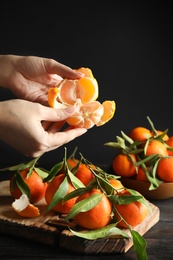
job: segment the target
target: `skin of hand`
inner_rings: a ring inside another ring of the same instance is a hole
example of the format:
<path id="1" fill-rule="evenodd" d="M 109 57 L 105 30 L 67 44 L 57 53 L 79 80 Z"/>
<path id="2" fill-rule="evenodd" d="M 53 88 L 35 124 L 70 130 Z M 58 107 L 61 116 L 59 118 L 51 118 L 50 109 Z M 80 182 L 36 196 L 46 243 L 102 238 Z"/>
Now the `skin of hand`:
<path id="1" fill-rule="evenodd" d="M 1 140 L 5 142 L 26 156 L 35 157 L 39 156 L 46 152 L 53 150 L 69 142 L 85 133 L 87 130 L 83 128 L 76 128 L 68 127 L 62 131 L 62 126 L 64 126 L 65 120 L 75 112 L 75 108 L 71 107 L 64 109 L 55 109 L 48 107 L 44 106 L 41 104 L 23 100 L 18 99 L 9 100 L 0 102 L 0 136 Z"/>
<path id="2" fill-rule="evenodd" d="M 4 55 L 0 55 L 0 86 L 8 89 L 18 98 L 24 99 L 30 101 L 39 103 L 48 106 L 47 97 L 49 88 L 59 85 L 61 81 L 65 78 L 75 79 L 83 77 L 84 75 L 58 62 L 53 59 L 31 56 Z"/>

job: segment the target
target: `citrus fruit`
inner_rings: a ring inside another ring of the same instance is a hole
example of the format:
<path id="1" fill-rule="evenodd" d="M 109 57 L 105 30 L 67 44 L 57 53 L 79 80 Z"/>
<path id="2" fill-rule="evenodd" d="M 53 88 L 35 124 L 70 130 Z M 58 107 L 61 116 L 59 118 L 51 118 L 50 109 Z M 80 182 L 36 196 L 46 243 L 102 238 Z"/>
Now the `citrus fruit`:
<path id="1" fill-rule="evenodd" d="M 116 174 L 122 177 L 126 177 L 128 178 L 132 177 L 136 175 L 136 168 L 134 164 L 137 160 L 135 155 L 133 154 L 129 154 L 129 155 L 121 153 L 118 153 L 114 158 L 112 164 L 112 168 L 115 174 Z"/>
<path id="2" fill-rule="evenodd" d="M 137 141 L 138 140 L 139 142 L 143 142 L 150 138 L 152 135 L 149 129 L 148 129 L 144 127 L 137 127 L 133 128 L 129 134 L 129 136 L 133 141 Z"/>
<path id="3" fill-rule="evenodd" d="M 19 215 L 22 217 L 29 218 L 40 216 L 40 212 L 38 208 L 38 207 L 35 206 L 30 203 L 28 198 L 26 194 L 22 194 L 19 199 L 14 199 L 16 200 L 12 203 L 12 207 L 17 213 Z"/>
<path id="4" fill-rule="evenodd" d="M 79 127 L 83 127 L 87 129 L 91 128 L 95 125 L 99 123 L 100 120 L 104 113 L 104 109 L 101 103 L 97 101 L 92 101 L 94 102 L 87 103 L 79 107 L 77 112 L 67 119 L 66 120 L 67 123 L 72 126 Z"/>
<path id="5" fill-rule="evenodd" d="M 116 107 L 115 101 L 111 100 L 106 100 L 101 104 L 97 99 L 99 94 L 99 90 L 97 81 L 94 77 L 91 69 L 82 67 L 76 70 L 83 73 L 84 77 L 74 80 L 68 79 L 64 79 L 58 86 L 49 89 L 48 94 L 48 103 L 50 107 L 57 108 L 64 108 L 70 106 L 75 106 L 77 111 L 70 117 L 65 121 L 70 125 L 76 127 L 82 127 L 88 129 L 94 126 L 94 125 L 101 126 L 111 120 L 115 113 Z"/>
<path id="6" fill-rule="evenodd" d="M 166 182 L 173 182 L 173 157 L 167 157 L 165 158 L 161 158 L 158 164 L 157 169 L 157 176 L 162 180 Z"/>
<path id="7" fill-rule="evenodd" d="M 102 194 L 103 196 L 100 202 L 95 206 L 91 209 L 85 212 L 81 212 L 79 213 L 74 217 L 76 221 L 80 226 L 85 228 L 88 229 L 97 229 L 101 228 L 105 226 L 110 222 L 111 218 L 112 208 L 112 204 L 106 195 L 99 189 L 94 188 L 91 191 L 79 196 L 76 201 L 76 203 L 91 196 L 95 194 Z"/>
<path id="8" fill-rule="evenodd" d="M 103 109 L 103 114 L 100 119 L 98 123 L 96 123 L 97 126 L 101 126 L 108 122 L 110 120 L 111 120 L 114 115 L 116 108 L 116 104 L 115 102 L 110 100 L 107 100 L 102 103 Z"/>
<path id="9" fill-rule="evenodd" d="M 146 205 L 139 201 L 135 201 L 128 204 L 117 204 L 115 205 L 116 209 L 118 212 L 115 211 L 115 217 L 117 221 L 121 221 L 116 225 L 119 227 L 127 228 L 128 227 L 126 223 L 124 222 L 126 222 L 132 227 L 134 227 L 142 223 L 146 217 L 148 215 L 149 211 L 148 207 Z M 131 194 L 130 193 L 127 189 L 126 191 L 123 191 L 121 195 L 123 196 L 127 196 Z M 121 216 L 122 218 L 126 221 L 121 220 Z M 137 194 L 141 195 L 140 193 Z M 120 217 L 119 215 L 120 213 Z"/>
<path id="10" fill-rule="evenodd" d="M 45 199 L 47 204 L 48 204 L 49 206 L 52 201 L 55 193 L 58 189 L 64 180 L 65 176 L 66 175 L 62 173 L 54 177 L 48 184 L 45 194 Z M 62 200 L 56 204 L 53 208 L 54 211 L 61 213 L 68 213 L 74 205 L 76 200 L 76 198 L 73 198 L 66 201 L 67 202 L 62 203 Z M 66 194 L 70 193 L 71 192 L 75 189 L 71 183 L 69 181 L 68 186 L 68 190 Z"/>
<path id="11" fill-rule="evenodd" d="M 144 170 L 143 170 L 140 166 L 136 175 L 136 180 L 140 181 L 149 182 L 149 181 Z"/>
<path id="12" fill-rule="evenodd" d="M 148 156 L 155 154 L 159 155 L 160 156 L 168 156 L 168 153 L 166 145 L 160 141 L 155 139 L 153 139 L 148 143 L 145 153 L 145 155 Z"/>
<path id="13" fill-rule="evenodd" d="M 170 137 L 166 134 L 165 134 L 162 139 L 162 140 L 167 141 L 169 138 Z M 160 130 L 156 130 L 157 134 L 157 136 L 164 134 L 162 133 L 164 132 Z M 154 132 L 151 132 L 153 136 L 156 136 Z"/>
<path id="14" fill-rule="evenodd" d="M 117 179 L 113 178 L 114 179 L 109 179 L 109 183 L 110 183 L 112 187 L 113 185 L 114 190 L 114 194 L 117 194 L 123 190 L 124 190 L 124 187 L 122 183 L 120 183 L 122 182 Z"/>
<path id="15" fill-rule="evenodd" d="M 30 197 L 29 199 L 31 203 L 35 203 L 39 201 L 43 198 L 44 198 L 46 189 L 47 187 L 47 183 L 45 182 L 43 182 L 42 178 L 38 175 L 36 171 L 33 169 L 31 174 L 28 177 L 29 169 L 28 167 L 27 169 L 21 170 L 19 173 L 21 177 L 22 177 L 24 181 L 28 186 L 30 190 Z M 10 182 L 10 192 L 12 196 L 16 199 L 20 199 L 19 198 L 22 194 L 22 192 L 18 186 L 17 186 L 15 178 L 16 176 L 16 174 L 15 174 L 11 177 Z"/>
<path id="16" fill-rule="evenodd" d="M 169 140 L 166 140 L 166 144 L 172 148 L 173 148 L 173 136 L 172 136 L 167 139 Z M 173 151 L 172 151 L 168 149 L 166 150 L 168 150 L 168 154 L 169 156 L 173 156 Z"/>

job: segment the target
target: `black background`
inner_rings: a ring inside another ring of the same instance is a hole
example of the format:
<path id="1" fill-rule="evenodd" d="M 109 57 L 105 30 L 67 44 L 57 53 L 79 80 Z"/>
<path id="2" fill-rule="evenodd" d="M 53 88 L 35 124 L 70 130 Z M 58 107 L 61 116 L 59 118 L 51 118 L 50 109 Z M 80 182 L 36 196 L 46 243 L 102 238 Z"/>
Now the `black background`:
<path id="1" fill-rule="evenodd" d="M 104 146 L 107 141 L 115 141 L 121 130 L 128 134 L 130 130 L 136 126 L 150 127 L 146 117 L 150 117 L 156 128 L 162 130 L 169 129 L 169 135 L 173 135 L 172 107 L 173 101 L 172 87 L 173 83 L 172 18 L 172 9 L 171 4 L 164 1 L 155 2 L 137 1 L 106 1 L 102 3 L 95 1 L 50 1 L 33 3 L 25 1 L 17 5 L 16 2 L 1 1 L 0 14 L 0 54 L 34 55 L 53 58 L 73 68 L 88 67 L 92 69 L 93 73 L 99 84 L 100 91 L 98 100 L 102 102 L 107 99 L 116 100 L 117 108 L 114 118 L 108 123 L 101 127 L 93 127 L 84 135 L 66 145 L 69 155 L 77 145 L 79 151 L 91 162 L 102 165 L 109 165 L 115 153 L 115 149 Z M 0 143 L 0 163 L 9 165 L 30 160 L 3 143 Z M 52 165 L 62 159 L 64 152 L 64 146 L 44 155 L 40 160 L 41 164 Z M 0 99 L 13 98 L 11 94 L 0 88 Z"/>

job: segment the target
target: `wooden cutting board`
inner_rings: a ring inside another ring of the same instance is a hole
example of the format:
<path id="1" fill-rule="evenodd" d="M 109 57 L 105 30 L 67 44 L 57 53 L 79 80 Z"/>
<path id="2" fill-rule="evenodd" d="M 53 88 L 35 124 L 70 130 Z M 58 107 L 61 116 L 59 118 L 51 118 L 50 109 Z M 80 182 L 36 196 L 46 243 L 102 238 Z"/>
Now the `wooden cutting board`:
<path id="1" fill-rule="evenodd" d="M 11 205 L 14 200 L 11 196 L 9 190 L 9 180 L 0 182 L 0 233 L 8 234 L 22 238 L 27 239 L 40 243 L 61 248 L 72 252 L 86 254 L 113 254 L 123 254 L 131 248 L 133 244 L 132 239 L 118 238 L 107 238 L 92 240 L 83 239 L 73 235 L 68 228 L 69 225 L 72 229 L 76 225 L 75 222 L 68 222 L 68 226 L 63 216 L 51 211 L 48 214 L 46 211 L 47 206 L 44 199 L 35 205 L 39 207 L 41 215 L 39 217 L 26 219 L 21 217 L 13 210 Z M 159 209 L 154 205 L 150 203 L 152 211 L 144 221 L 133 229 L 143 235 L 153 226 L 159 221 L 160 213 Z M 123 230 L 125 231 L 129 234 L 128 230 Z"/>

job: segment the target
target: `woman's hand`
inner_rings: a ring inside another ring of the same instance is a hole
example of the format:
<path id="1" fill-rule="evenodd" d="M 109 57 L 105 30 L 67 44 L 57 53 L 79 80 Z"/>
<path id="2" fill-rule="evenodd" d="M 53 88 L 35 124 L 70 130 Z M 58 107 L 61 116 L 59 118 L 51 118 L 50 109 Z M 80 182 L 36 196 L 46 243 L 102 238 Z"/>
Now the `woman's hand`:
<path id="1" fill-rule="evenodd" d="M 55 149 L 69 142 L 78 137 L 86 132 L 86 129 L 80 128 L 75 128 L 67 127 L 65 130 L 61 131 L 63 125 L 64 127 L 65 120 L 75 112 L 75 108 L 73 107 L 68 108 L 64 109 L 55 109 L 41 105 L 42 104 L 17 99 L 0 102 L 0 139 L 2 140 L 23 154 L 32 157 L 36 157 L 44 153 Z"/>
<path id="2" fill-rule="evenodd" d="M 46 105 L 48 105 L 47 101 L 48 89 L 53 86 L 57 85 L 65 78 L 75 79 L 78 78 L 83 77 L 83 74 L 71 69 L 71 68 L 60 63 L 52 59 L 32 56 L 3 55 L 0 55 L 0 86 L 10 89 L 14 93 L 16 97 L 30 101 L 37 102 Z"/>

